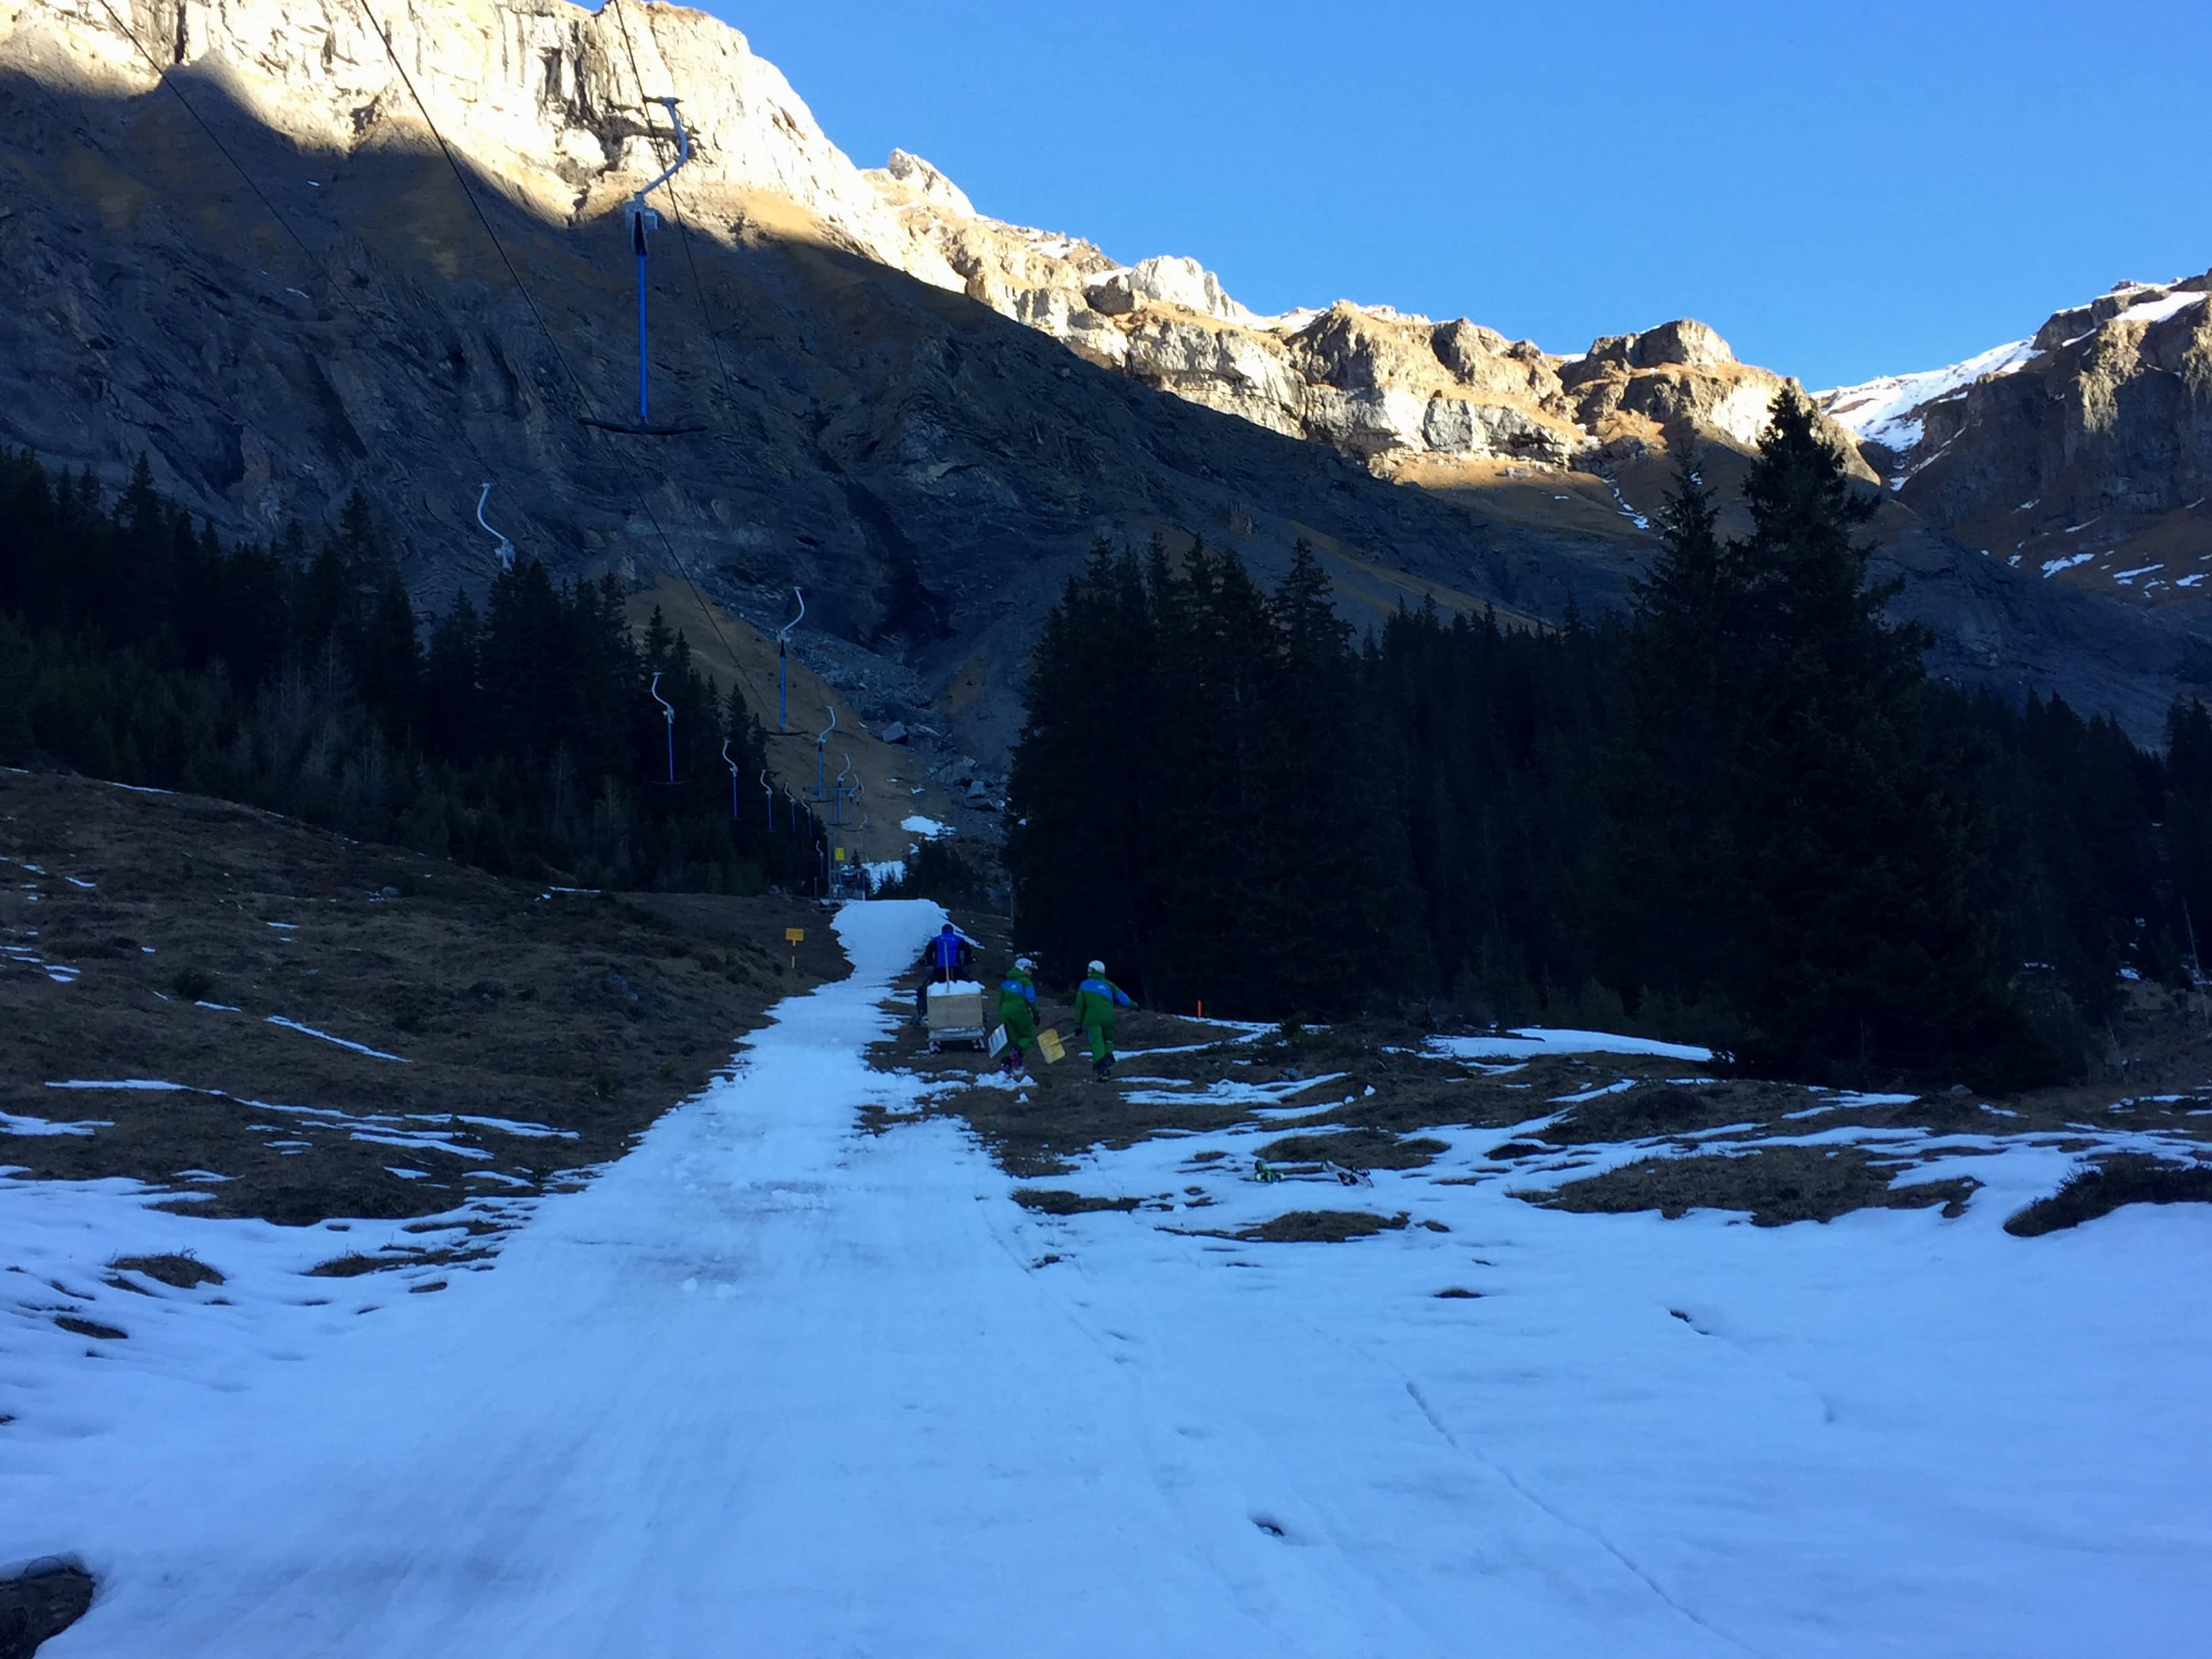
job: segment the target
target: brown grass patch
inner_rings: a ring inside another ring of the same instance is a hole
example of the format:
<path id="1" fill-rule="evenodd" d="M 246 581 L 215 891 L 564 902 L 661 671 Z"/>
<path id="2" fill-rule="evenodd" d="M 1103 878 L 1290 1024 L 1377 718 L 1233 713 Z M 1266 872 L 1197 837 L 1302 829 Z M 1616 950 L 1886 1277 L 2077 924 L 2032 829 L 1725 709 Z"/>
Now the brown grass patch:
<path id="1" fill-rule="evenodd" d="M 2145 1154 L 2119 1154 L 2075 1170 L 2054 1194 L 2032 1203 L 2007 1220 L 2004 1230 L 2016 1237 L 2033 1237 L 2069 1228 L 2111 1213 L 2129 1204 L 2212 1203 L 2212 1165 L 2166 1162 Z"/>
<path id="2" fill-rule="evenodd" d="M 55 1316 L 55 1324 L 64 1330 L 85 1337 L 100 1340 L 126 1340 L 127 1333 L 121 1329 L 69 1314 L 59 1314 Z"/>
<path id="3" fill-rule="evenodd" d="M 64 1559 L 33 1564 L 29 1570 L 0 1583 L 0 1659 L 30 1659 L 44 1643 L 74 1624 L 91 1607 L 95 1581 L 80 1567 Z"/>
<path id="4" fill-rule="evenodd" d="M 1389 1218 L 1370 1212 L 1328 1210 L 1307 1210 L 1285 1212 L 1255 1227 L 1233 1234 L 1234 1238 L 1246 1242 L 1343 1242 L 1406 1228 L 1409 1218 L 1405 1212 Z"/>
<path id="5" fill-rule="evenodd" d="M 204 1284 L 220 1285 L 226 1282 L 223 1273 L 189 1254 L 167 1253 L 147 1255 L 119 1256 L 109 1261 L 109 1267 L 122 1272 L 134 1272 L 174 1288 L 190 1290 Z"/>
<path id="6" fill-rule="evenodd" d="M 349 1252 L 343 1255 L 323 1261 L 307 1270 L 308 1276 L 331 1278 L 348 1278 L 410 1265 L 414 1258 L 403 1255 L 376 1256 L 357 1252 Z"/>
<path id="7" fill-rule="evenodd" d="M 1328 1133 L 1284 1136 L 1260 1149 L 1256 1156 L 1272 1162 L 1291 1163 L 1329 1161 L 1355 1170 L 1411 1170 L 1423 1167 L 1449 1150 L 1448 1144 L 1431 1138 L 1402 1138 L 1385 1131 L 1363 1127 Z"/>
<path id="8" fill-rule="evenodd" d="M 1060 1216 L 1108 1211 L 1127 1212 L 1137 1208 L 1141 1200 L 1134 1197 L 1106 1198 L 1059 1189 L 1018 1188 L 1012 1195 L 1017 1204 L 1041 1213 Z"/>
<path id="9" fill-rule="evenodd" d="M 257 811 L 204 798 L 140 794 L 79 778 L 0 773 L 0 854 L 45 866 L 35 896 L 15 881 L 0 887 L 0 939 L 82 973 L 66 987 L 26 964 L 0 959 L 0 1111 L 113 1121 L 91 1135 L 0 1137 L 0 1161 L 41 1179 L 129 1178 L 193 1193 L 183 1212 L 307 1225 L 337 1215 L 395 1221 L 453 1212 L 486 1190 L 477 1170 L 517 1178 L 498 1193 L 514 1196 L 618 1157 L 669 1106 L 703 1087 L 775 1000 L 848 971 L 827 919 L 800 901 L 696 895 L 564 895 L 391 848 L 357 843 Z M 167 1079 L 190 1091 L 51 1091 L 48 1080 Z M 449 1134 L 463 1153 L 355 1139 L 393 1129 Z M 405 1059 L 398 1065 L 267 1023 L 273 1014 Z M 544 1125 L 573 1133 L 553 1138 L 459 1123 L 453 1114 Z M 404 1119 L 392 1126 L 316 1118 L 292 1107 Z M 806 928 L 795 974 L 781 936 L 787 924 Z M 180 1179 L 194 1168 L 230 1177 L 215 1184 Z"/>
<path id="10" fill-rule="evenodd" d="M 1773 1146 L 1735 1155 L 1714 1154 L 1644 1159 L 1547 1191 L 1522 1191 L 1512 1194 L 1540 1206 L 1580 1212 L 1622 1213 L 1656 1210 L 1667 1218 L 1677 1218 L 1695 1208 L 1748 1212 L 1756 1225 L 1779 1225 L 1802 1220 L 1826 1221 L 1862 1207 L 1921 1208 L 1942 1204 L 1946 1216 L 1959 1215 L 1978 1183 L 1968 1176 L 1892 1188 L 1888 1182 L 1895 1167 L 1877 1165 L 1858 1147 Z"/>

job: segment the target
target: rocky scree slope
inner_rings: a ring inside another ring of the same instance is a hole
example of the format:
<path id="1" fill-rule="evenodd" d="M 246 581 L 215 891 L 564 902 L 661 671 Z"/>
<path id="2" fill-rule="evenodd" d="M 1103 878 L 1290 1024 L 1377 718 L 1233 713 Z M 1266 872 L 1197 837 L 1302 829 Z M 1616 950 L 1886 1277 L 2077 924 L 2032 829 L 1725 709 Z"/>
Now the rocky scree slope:
<path id="1" fill-rule="evenodd" d="M 1610 605 L 1655 547 L 1647 523 L 1676 441 L 1717 442 L 1717 473 L 1753 437 L 1778 377 L 1735 362 L 1717 334 L 1686 320 L 1558 358 L 1476 326 L 1357 307 L 1256 319 L 1190 260 L 1120 264 L 1078 240 L 983 218 L 944 175 L 909 155 L 865 174 L 831 144 L 787 82 L 732 29 L 696 12 L 619 0 L 592 14 L 560 0 L 441 0 L 377 13 L 477 198 L 459 188 L 359 0 L 130 1 L 118 30 L 98 0 L 0 0 L 0 209 L 24 301 L 0 313 L 0 437 L 118 482 L 143 449 L 163 488 L 228 532 L 271 535 L 293 514 L 313 524 L 358 485 L 377 503 L 410 584 L 433 605 L 489 579 L 491 544 L 473 522 L 479 483 L 495 481 L 493 522 L 564 575 L 615 571 L 642 587 L 679 568 L 737 618 L 772 629 L 801 584 L 812 607 L 798 648 L 870 720 L 906 718 L 988 762 L 1014 735 L 1021 666 L 1040 617 L 1092 539 L 1193 532 L 1238 545 L 1265 579 L 1303 536 L 1317 544 L 1356 618 L 1426 597 L 1538 618 Z M 2149 731 L 2186 665 L 2184 632 L 1973 558 L 1893 500 L 1885 507 L 1883 563 L 1917 578 L 1905 605 L 1938 628 L 1937 672 L 2014 690 L 2057 689 Z M 684 440 L 612 438 L 578 421 L 631 407 L 635 324 L 624 201 L 673 156 L 659 94 L 679 95 L 696 155 L 665 201 L 651 289 L 656 417 L 703 428 Z M 208 141 L 202 120 L 248 171 L 250 188 Z"/>

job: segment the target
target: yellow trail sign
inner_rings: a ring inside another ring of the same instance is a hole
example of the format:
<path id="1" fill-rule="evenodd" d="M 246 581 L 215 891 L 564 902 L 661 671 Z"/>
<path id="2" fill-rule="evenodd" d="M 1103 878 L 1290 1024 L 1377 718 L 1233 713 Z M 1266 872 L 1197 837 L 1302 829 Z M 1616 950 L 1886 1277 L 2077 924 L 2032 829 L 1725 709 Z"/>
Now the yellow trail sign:
<path id="1" fill-rule="evenodd" d="M 793 927 L 785 929 L 785 938 L 787 945 L 792 947 L 792 966 L 794 971 L 796 968 L 796 947 L 805 940 L 805 928 Z"/>

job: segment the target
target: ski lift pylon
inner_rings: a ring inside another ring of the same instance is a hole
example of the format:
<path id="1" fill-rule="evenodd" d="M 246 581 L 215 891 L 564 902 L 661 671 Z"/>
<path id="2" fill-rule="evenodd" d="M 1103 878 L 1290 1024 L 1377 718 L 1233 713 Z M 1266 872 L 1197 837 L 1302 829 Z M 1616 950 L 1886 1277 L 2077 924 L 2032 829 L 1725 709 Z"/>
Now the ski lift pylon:
<path id="1" fill-rule="evenodd" d="M 492 483 L 485 482 L 482 483 L 476 514 L 480 526 L 497 541 L 495 554 L 502 572 L 513 572 L 515 562 L 515 550 L 512 543 L 505 535 L 489 524 L 484 516 L 484 510 L 493 487 Z"/>
<path id="2" fill-rule="evenodd" d="M 805 604 L 802 590 L 795 586 L 793 591 L 799 605 L 799 614 L 781 628 L 777 635 L 779 663 L 779 732 L 787 731 L 787 648 L 791 634 L 803 619 L 805 613 Z"/>
<path id="3" fill-rule="evenodd" d="M 648 693 L 661 707 L 664 713 L 667 742 L 667 785 L 673 786 L 677 781 L 674 769 L 673 745 L 673 728 L 676 713 L 673 704 L 659 694 L 658 685 L 664 671 L 654 671 Z"/>
<path id="4" fill-rule="evenodd" d="M 647 313 L 649 234 L 660 227 L 659 215 L 646 200 L 651 192 L 668 182 L 692 158 L 688 132 L 678 111 L 678 100 L 672 96 L 647 100 L 666 107 L 672 123 L 679 152 L 676 161 L 633 195 L 624 214 L 632 235 L 636 278 L 638 410 L 635 422 L 607 421 L 585 416 L 582 423 L 599 429 L 633 435 L 661 437 L 688 434 L 705 430 L 702 425 L 653 425 L 650 414 Z"/>
<path id="5" fill-rule="evenodd" d="M 817 802 L 825 799 L 825 770 L 826 739 L 837 727 L 837 713 L 834 704 L 824 704 L 830 717 L 830 724 L 817 737 L 817 770 L 815 799 Z"/>
<path id="6" fill-rule="evenodd" d="M 843 812 L 848 793 L 846 780 L 852 771 L 851 757 L 848 752 L 842 755 L 843 763 L 835 781 L 833 797 L 833 823 L 842 827 L 844 823 Z"/>

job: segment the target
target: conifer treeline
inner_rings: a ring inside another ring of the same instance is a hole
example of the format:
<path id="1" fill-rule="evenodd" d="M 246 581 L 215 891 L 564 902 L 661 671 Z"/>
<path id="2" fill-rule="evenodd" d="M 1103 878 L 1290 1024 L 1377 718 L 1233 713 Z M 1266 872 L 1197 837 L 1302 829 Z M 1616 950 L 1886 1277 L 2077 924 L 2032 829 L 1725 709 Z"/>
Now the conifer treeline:
<path id="1" fill-rule="evenodd" d="M 1356 649 L 1309 551 L 1273 594 L 1261 594 L 1233 556 L 1095 553 L 1044 627 L 1012 776 L 1009 848 L 1019 938 L 1063 975 L 1092 957 L 1160 1006 L 1264 1018 L 1323 1017 L 1442 995 L 1478 1018 L 1632 1026 L 1726 1047 L 1750 1066 L 1838 1079 L 1946 1074 L 1996 1087 L 2075 1073 L 2118 999 L 2120 969 L 2179 977 L 2192 919 L 2212 917 L 2212 716 L 2195 702 L 2174 709 L 2164 759 L 2053 699 L 2016 710 L 1929 681 L 1917 629 L 1888 627 L 1853 532 L 1870 511 L 1801 402 L 1785 397 L 1745 488 L 1753 533 L 1723 540 L 1705 487 L 1686 469 L 1666 512 L 1664 551 L 1626 620 L 1545 635 L 1403 610 Z"/>
<path id="2" fill-rule="evenodd" d="M 816 865 L 811 819 L 796 831 L 783 800 L 772 833 L 757 777 L 765 764 L 762 732 L 735 685 L 724 697 L 657 614 L 642 640 L 632 638 L 616 582 L 557 586 L 534 560 L 495 578 L 483 616 L 463 596 L 422 641 L 417 616 L 358 494 L 313 555 L 296 526 L 274 547 L 224 545 L 158 497 L 143 460 L 124 496 L 110 507 L 89 475 L 52 477 L 29 453 L 0 456 L 0 760 L 61 764 L 117 781 L 228 796 L 342 831 L 533 878 L 557 876 L 582 884 L 750 892 L 772 883 L 808 887 Z M 666 726 L 647 690 L 655 672 L 675 708 L 677 786 L 667 787 Z M 724 738 L 742 781 L 734 817 Z"/>

